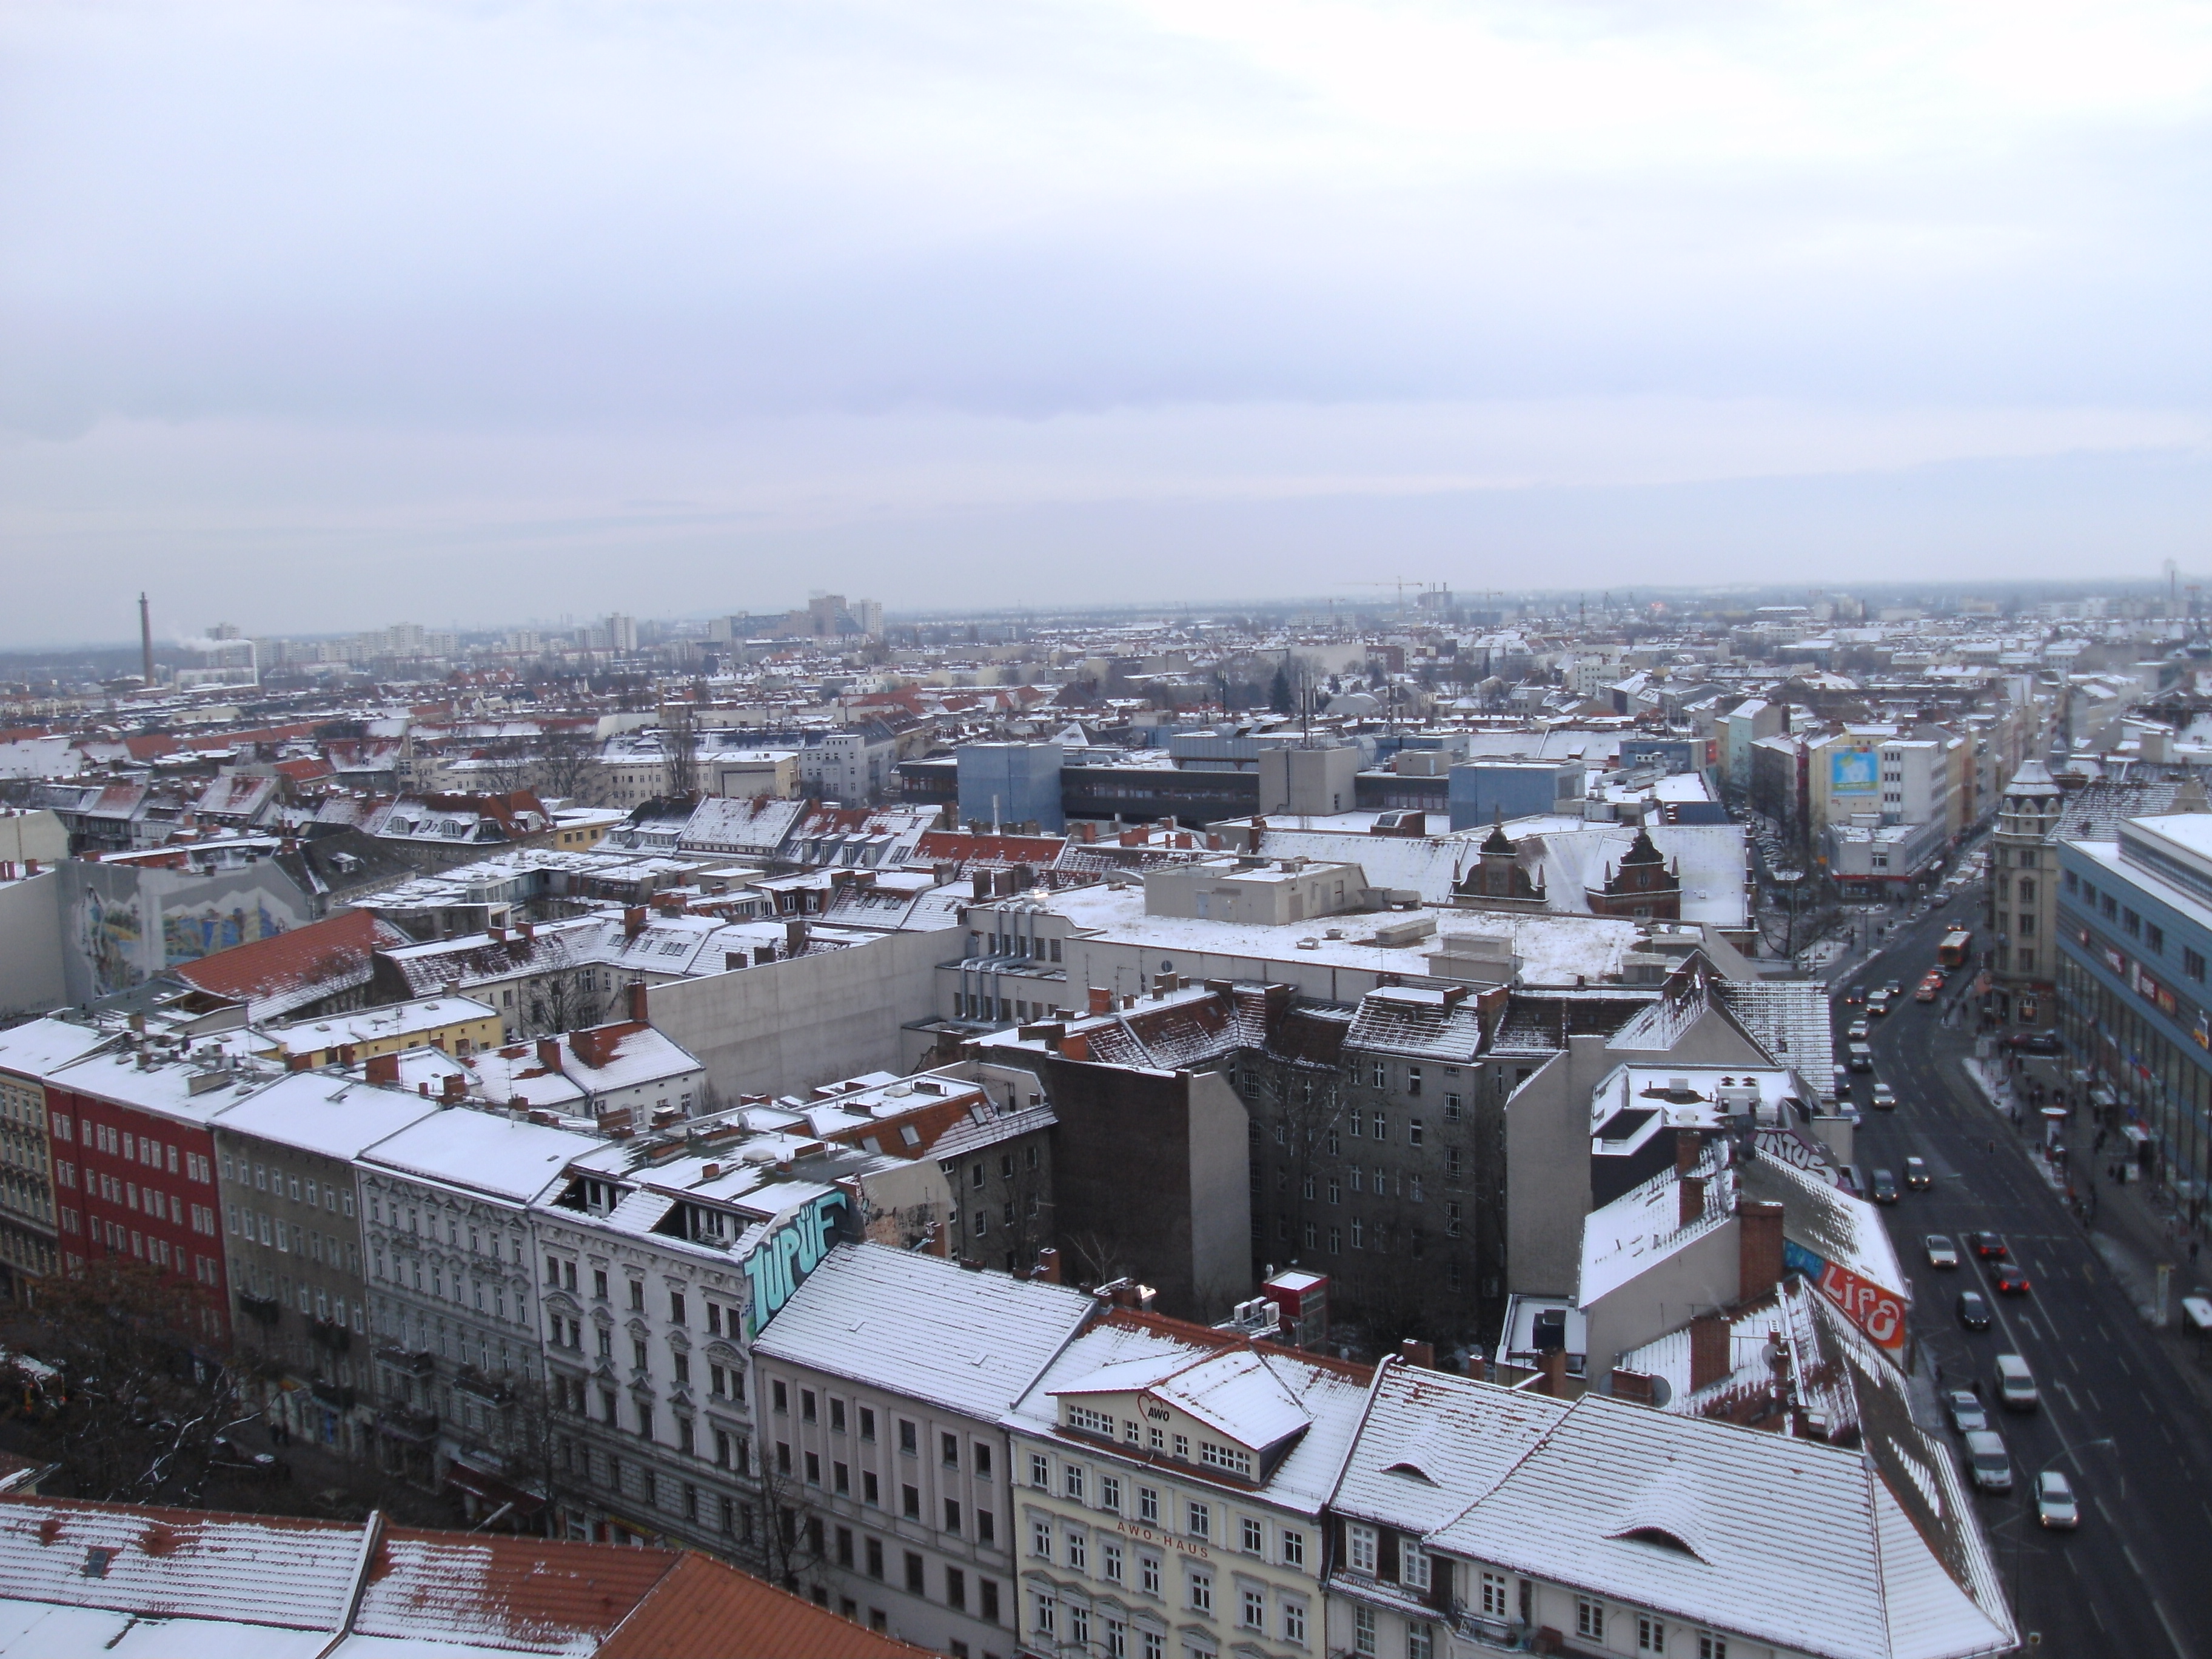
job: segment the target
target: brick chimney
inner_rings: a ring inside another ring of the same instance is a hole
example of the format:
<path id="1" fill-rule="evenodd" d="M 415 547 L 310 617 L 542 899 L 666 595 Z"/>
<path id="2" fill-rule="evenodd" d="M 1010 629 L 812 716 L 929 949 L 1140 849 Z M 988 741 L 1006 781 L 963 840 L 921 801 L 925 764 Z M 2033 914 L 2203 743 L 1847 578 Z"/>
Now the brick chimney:
<path id="1" fill-rule="evenodd" d="M 1649 1405 L 1653 1403 L 1653 1377 L 1648 1374 L 1617 1367 L 1611 1372 L 1611 1391 L 1614 1399 L 1626 1402 Z"/>
<path id="2" fill-rule="evenodd" d="M 1679 1175 L 1687 1175 L 1696 1165 L 1702 1152 L 1702 1138 L 1698 1131 L 1692 1128 L 1678 1128 L 1675 1133 L 1675 1170 Z"/>
<path id="3" fill-rule="evenodd" d="M 786 957 L 796 957 L 805 954 L 808 945 L 808 922 L 802 917 L 793 917 L 786 920 Z"/>
<path id="4" fill-rule="evenodd" d="M 342 1066 L 349 1068 L 356 1063 L 357 1049 L 354 1044 L 343 1044 L 338 1048 L 338 1064 Z"/>
<path id="5" fill-rule="evenodd" d="M 1699 1316 L 1690 1323 L 1691 1361 L 1690 1387 L 1693 1393 L 1720 1381 L 1730 1373 L 1730 1339 L 1729 1324 L 1724 1316 L 1717 1311 Z"/>
<path id="6" fill-rule="evenodd" d="M 1553 1347 L 1544 1350 L 1539 1360 L 1539 1379 L 1535 1385 L 1537 1392 L 1553 1398 L 1564 1398 L 1565 1395 L 1566 1355 L 1564 1348 Z"/>
<path id="7" fill-rule="evenodd" d="M 1685 1174 L 1678 1179 L 1678 1227 L 1686 1230 L 1698 1224 L 1704 1217 L 1705 1203 L 1705 1179 L 1701 1176 Z"/>
<path id="8" fill-rule="evenodd" d="M 634 939 L 644 931 L 647 914 L 645 906 L 631 906 L 623 910 L 623 926 L 625 937 Z"/>
<path id="9" fill-rule="evenodd" d="M 466 1080 L 460 1073 L 448 1073 L 442 1078 L 441 1086 L 441 1097 L 443 1101 L 449 1103 L 459 1102 L 465 1097 Z"/>
<path id="10" fill-rule="evenodd" d="M 539 1066 L 548 1072 L 558 1071 L 560 1067 L 560 1046 L 558 1036 L 540 1036 L 536 1042 L 537 1060 Z"/>
<path id="11" fill-rule="evenodd" d="M 1779 1202 L 1743 1200 L 1736 1206 L 1739 1227 L 1739 1300 L 1750 1300 L 1769 1293 L 1779 1285 L 1784 1271 L 1784 1207 Z"/>
<path id="12" fill-rule="evenodd" d="M 365 1073 L 366 1080 L 372 1085 L 397 1085 L 399 1080 L 400 1056 L 396 1053 L 369 1057 L 366 1062 Z"/>
<path id="13" fill-rule="evenodd" d="M 1047 1247 L 1040 1250 L 1032 1275 L 1034 1279 L 1054 1285 L 1061 1283 L 1061 1267 L 1060 1254 L 1055 1248 Z"/>
<path id="14" fill-rule="evenodd" d="M 1399 1358 L 1407 1365 L 1431 1370 L 1436 1368 L 1434 1348 L 1431 1343 L 1410 1338 L 1401 1339 L 1398 1350 Z"/>
<path id="15" fill-rule="evenodd" d="M 1102 1016 L 1113 1012 L 1113 994 L 1109 988 L 1094 986 L 1088 988 L 1088 1013 L 1092 1016 Z"/>
<path id="16" fill-rule="evenodd" d="M 641 1024 L 648 1024 L 648 988 L 646 982 L 641 980 L 630 982 L 628 988 L 628 1000 L 630 1021 Z"/>

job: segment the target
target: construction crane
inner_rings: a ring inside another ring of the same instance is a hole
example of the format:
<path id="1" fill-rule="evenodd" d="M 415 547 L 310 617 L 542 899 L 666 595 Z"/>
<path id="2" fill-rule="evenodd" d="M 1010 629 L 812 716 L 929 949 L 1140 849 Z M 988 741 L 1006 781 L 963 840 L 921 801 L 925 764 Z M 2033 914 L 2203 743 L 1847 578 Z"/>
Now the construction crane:
<path id="1" fill-rule="evenodd" d="M 1444 598 L 1449 593 L 1449 584 L 1422 580 L 1400 577 L 1386 580 L 1341 584 L 1346 586 L 1392 588 L 1396 593 L 1396 610 L 1402 614 L 1406 610 L 1406 591 L 1409 586 L 1417 590 L 1416 607 L 1422 609 L 1442 609 Z"/>

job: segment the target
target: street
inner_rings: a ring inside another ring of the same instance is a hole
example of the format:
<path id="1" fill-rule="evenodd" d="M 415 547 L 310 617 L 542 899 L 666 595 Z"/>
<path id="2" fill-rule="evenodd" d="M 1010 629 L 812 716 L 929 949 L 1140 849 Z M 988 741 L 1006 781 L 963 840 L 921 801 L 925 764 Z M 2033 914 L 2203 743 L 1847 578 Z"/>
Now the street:
<path id="1" fill-rule="evenodd" d="M 2012 1457 L 2014 1486 L 2010 1496 L 1978 1496 L 2000 1569 L 2014 1591 L 2022 1636 L 2040 1635 L 2039 1653 L 2212 1657 L 2212 1446 L 2197 1358 L 2184 1339 L 2148 1329 L 2130 1287 L 2116 1278 L 2029 1151 L 2037 1125 L 2018 1131 L 1987 1102 L 1960 1063 L 1973 1049 L 1971 1001 L 1958 1030 L 1942 1028 L 1940 1011 L 1966 984 L 1955 975 L 1942 1001 L 1920 1005 L 1911 995 L 1948 926 L 1979 927 L 1973 904 L 1965 896 L 1915 924 L 1893 928 L 1886 952 L 1835 981 L 1836 989 L 1900 982 L 1905 994 L 1889 1015 L 1871 1021 L 1876 1076 L 1896 1091 L 1895 1111 L 1869 1109 L 1869 1077 L 1851 1079 L 1863 1115 L 1856 1162 L 1902 1175 L 1907 1154 L 1926 1159 L 1935 1184 L 1885 1208 L 1895 1246 L 1911 1276 L 1921 1369 L 1954 1389 L 1977 1379 Z M 2048 1532 L 2036 1525 L 2033 1486 L 2041 1468 L 2066 1470 L 2082 1505 L 2078 1533 Z M 1964 1232 L 1998 1231 L 2033 1283 L 2028 1296 L 1997 1296 L 1991 1271 L 1964 1249 Z M 2024 1355 L 2039 1383 L 2041 1408 L 2021 1414 L 1996 1409 L 1993 1358 L 2002 1352 Z M 1980 1289 L 1995 1312 L 1992 1329 L 1969 1333 L 1956 1318 L 1955 1298 L 1964 1288 Z M 1961 1244 L 1961 1265 L 1948 1271 L 1929 1267 L 1922 1239 L 1936 1232 Z M 2176 1263 L 2174 1304 L 2203 1282 L 2185 1258 Z M 2108 1186 L 2097 1225 L 2115 1231 L 2117 1196 Z M 1865 1012 L 1838 996 L 1838 1054 L 1848 1020 Z"/>

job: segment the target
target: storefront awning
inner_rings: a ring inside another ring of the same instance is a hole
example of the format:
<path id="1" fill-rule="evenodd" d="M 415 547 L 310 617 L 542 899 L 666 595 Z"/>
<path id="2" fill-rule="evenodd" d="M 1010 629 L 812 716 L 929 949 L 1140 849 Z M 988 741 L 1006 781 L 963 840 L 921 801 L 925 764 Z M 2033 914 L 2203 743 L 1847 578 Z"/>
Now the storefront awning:
<path id="1" fill-rule="evenodd" d="M 456 1461 L 447 1468 L 447 1483 L 474 1497 L 495 1506 L 510 1505 L 517 1514 L 530 1516 L 544 1510 L 545 1499 L 524 1491 L 501 1478 Z"/>

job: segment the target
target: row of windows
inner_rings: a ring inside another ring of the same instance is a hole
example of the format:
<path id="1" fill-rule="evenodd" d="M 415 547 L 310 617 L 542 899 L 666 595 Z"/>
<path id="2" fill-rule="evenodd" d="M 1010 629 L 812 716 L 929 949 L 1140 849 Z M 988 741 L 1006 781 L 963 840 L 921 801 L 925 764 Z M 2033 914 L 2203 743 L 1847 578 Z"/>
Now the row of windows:
<path id="1" fill-rule="evenodd" d="M 2161 926 L 2147 921 L 2133 908 L 2123 906 L 2112 891 L 2100 892 L 2093 884 L 2081 878 L 2076 872 L 2068 871 L 2063 878 L 2064 890 L 2070 896 L 2078 896 L 2083 906 L 2109 920 L 2118 920 L 2124 934 L 2141 942 L 2147 955 L 2164 956 L 2166 940 Z M 2184 947 L 2181 952 L 2183 972 L 2190 978 L 2202 984 L 2206 979 L 2206 957 L 2194 948 Z"/>
<path id="2" fill-rule="evenodd" d="M 1184 1536 L 1207 1542 L 1233 1543 L 1242 1553 L 1267 1559 L 1266 1523 L 1249 1515 L 1237 1516 L 1228 1534 L 1215 1539 L 1216 1504 L 1212 1498 L 1185 1498 L 1181 1511 L 1164 1520 L 1162 1489 L 1146 1483 L 1130 1483 L 1133 1508 L 1126 1510 L 1123 1476 L 1106 1470 L 1093 1471 L 1080 1462 L 1065 1459 L 1060 1465 L 1060 1495 L 1066 1499 L 1152 1526 L 1179 1525 Z M 1306 1535 L 1302 1529 L 1278 1526 L 1276 1559 L 1284 1565 L 1303 1568 L 1306 1560 Z M 1053 1459 L 1044 1452 L 1030 1453 L 1029 1483 L 1033 1489 L 1051 1492 L 1053 1488 Z M 1212 1456 L 1206 1455 L 1210 1443 L 1201 1442 L 1200 1461 L 1226 1468 L 1238 1457 L 1249 1458 L 1241 1449 L 1212 1445 Z M 1172 1436 L 1173 1455 L 1188 1460 L 1190 1446 L 1185 1435 Z M 1049 1556 L 1049 1537 L 1045 1536 L 1041 1553 Z M 1033 1528 L 1032 1546 L 1036 1551 L 1039 1537 Z M 1157 1438 L 1162 1432 L 1156 1427 L 1146 1425 Z M 1224 1526 L 1231 1519 L 1224 1510 Z"/>
<path id="3" fill-rule="evenodd" d="M 287 1198 L 310 1209 L 320 1209 L 350 1218 L 356 1214 L 354 1191 L 321 1184 L 311 1178 L 303 1182 L 300 1176 L 258 1163 L 250 1164 L 242 1154 L 234 1158 L 228 1151 L 221 1154 L 224 1180 L 245 1186 L 250 1178 L 254 1188 L 280 1199 Z"/>
<path id="4" fill-rule="evenodd" d="M 88 1120 L 83 1122 L 84 1144 L 88 1149 L 173 1175 L 182 1174 L 187 1180 L 204 1184 L 212 1184 L 212 1169 L 208 1159 L 199 1154 L 181 1150 L 177 1146 Z M 77 1125 L 69 1114 L 55 1112 L 52 1120 L 53 1138 L 64 1142 L 73 1142 Z"/>

